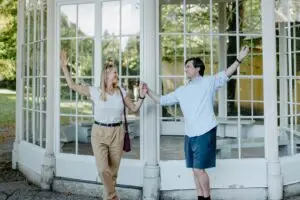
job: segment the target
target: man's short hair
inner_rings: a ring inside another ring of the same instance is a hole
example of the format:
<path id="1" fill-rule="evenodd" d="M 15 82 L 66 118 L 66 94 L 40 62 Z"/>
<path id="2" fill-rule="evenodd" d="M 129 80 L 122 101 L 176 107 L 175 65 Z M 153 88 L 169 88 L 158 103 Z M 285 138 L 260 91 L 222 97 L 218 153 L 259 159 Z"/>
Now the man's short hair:
<path id="1" fill-rule="evenodd" d="M 190 61 L 192 61 L 194 68 L 200 68 L 199 73 L 200 76 L 203 76 L 204 75 L 205 67 L 205 66 L 202 60 L 198 57 L 192 57 L 190 58 L 185 61 L 185 65 Z"/>

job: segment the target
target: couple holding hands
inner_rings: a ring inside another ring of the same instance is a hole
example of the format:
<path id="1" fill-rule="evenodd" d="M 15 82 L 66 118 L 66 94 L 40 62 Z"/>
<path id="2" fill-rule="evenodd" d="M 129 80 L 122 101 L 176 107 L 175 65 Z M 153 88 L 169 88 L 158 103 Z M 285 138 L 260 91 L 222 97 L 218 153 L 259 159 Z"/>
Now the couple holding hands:
<path id="1" fill-rule="evenodd" d="M 105 190 L 104 200 L 120 200 L 115 190 L 118 171 L 123 151 L 125 131 L 122 121 L 123 110 L 126 107 L 133 112 L 138 112 L 147 94 L 156 103 L 162 105 L 173 105 L 179 103 L 184 116 L 185 125 L 184 148 L 186 167 L 192 169 L 197 192 L 198 200 L 210 199 L 210 187 L 208 175 L 204 169 L 215 167 L 216 163 L 216 135 L 217 121 L 214 113 L 213 104 L 215 94 L 218 89 L 226 84 L 243 60 L 248 55 L 249 47 L 243 47 L 240 52 L 235 62 L 225 70 L 217 73 L 211 76 L 204 76 L 205 66 L 202 60 L 197 57 L 190 58 L 185 61 L 184 66 L 186 76 L 189 81 L 188 83 L 179 87 L 172 92 L 168 94 L 161 96 L 156 93 L 149 88 L 145 82 L 139 85 L 139 100 L 134 104 L 124 89 L 118 86 L 118 76 L 117 67 L 112 63 L 107 63 L 103 65 L 100 81 L 100 87 L 87 86 L 74 83 L 68 70 L 66 53 L 61 52 L 61 67 L 67 81 L 69 88 L 79 93 L 88 97 L 93 101 L 94 107 L 94 122 L 91 135 L 92 150 L 96 160 L 98 172 L 104 186 Z"/>

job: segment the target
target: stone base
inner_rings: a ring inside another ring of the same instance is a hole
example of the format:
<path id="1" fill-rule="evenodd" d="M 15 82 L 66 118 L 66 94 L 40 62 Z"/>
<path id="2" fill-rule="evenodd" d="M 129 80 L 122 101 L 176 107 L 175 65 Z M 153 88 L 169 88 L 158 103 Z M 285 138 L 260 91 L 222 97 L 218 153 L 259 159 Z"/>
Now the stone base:
<path id="1" fill-rule="evenodd" d="M 103 195 L 104 189 L 102 184 L 95 183 L 91 182 L 86 182 L 74 180 L 67 179 L 63 179 L 55 178 L 53 184 L 52 189 L 55 191 L 63 193 L 69 193 L 74 194 L 83 195 L 91 197 L 102 197 Z M 142 198 L 142 189 L 140 188 L 133 188 L 127 187 L 123 186 L 125 187 L 117 187 L 117 192 L 121 198 L 123 200 L 141 200 Z"/>
<path id="2" fill-rule="evenodd" d="M 297 183 L 296 183 L 284 186 L 283 189 L 283 193 L 285 197 L 293 197 L 300 196 L 300 182 L 299 182 Z"/>
<path id="3" fill-rule="evenodd" d="M 267 189 L 265 188 L 250 188 L 248 189 L 212 189 L 211 194 L 212 199 L 217 200 L 266 200 L 267 198 Z M 174 191 L 161 191 L 161 195 L 160 195 L 162 200 L 197 200 L 197 194 L 195 190 L 178 190 Z"/>

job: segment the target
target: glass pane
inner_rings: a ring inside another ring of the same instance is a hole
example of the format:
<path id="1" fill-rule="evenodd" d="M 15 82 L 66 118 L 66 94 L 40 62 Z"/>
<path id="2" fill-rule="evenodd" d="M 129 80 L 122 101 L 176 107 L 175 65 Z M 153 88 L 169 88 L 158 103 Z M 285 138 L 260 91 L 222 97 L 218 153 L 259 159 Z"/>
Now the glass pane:
<path id="1" fill-rule="evenodd" d="M 77 19 L 76 21 L 77 16 L 76 5 L 64 5 L 66 6 L 62 6 L 60 10 L 61 13 L 60 18 L 60 33 L 61 37 L 75 37 L 76 35 L 76 27 Z"/>
<path id="2" fill-rule="evenodd" d="M 237 125 L 235 124 L 227 123 L 227 119 L 226 121 L 225 119 L 223 123 L 220 119 L 219 122 L 217 129 L 217 155 L 216 155 L 218 159 L 235 159 L 239 157 L 238 145 L 238 141 L 237 136 L 238 136 L 237 129 Z"/>
<path id="3" fill-rule="evenodd" d="M 29 31 L 28 27 L 29 19 L 29 13 L 26 9 L 24 16 L 25 17 L 24 20 L 24 24 L 25 22 L 24 27 L 24 37 L 25 41 L 24 41 L 26 45 L 29 41 Z"/>
<path id="4" fill-rule="evenodd" d="M 160 74 L 168 76 L 169 75 L 179 75 L 183 76 L 184 74 L 184 54 L 183 43 L 184 43 L 182 34 L 177 36 L 161 36 L 161 62 L 162 60 Z"/>
<path id="5" fill-rule="evenodd" d="M 160 32 L 173 32 L 182 33 L 183 31 L 183 6 L 180 4 L 167 4 L 171 2 L 172 1 L 168 1 L 160 0 L 160 25 Z"/>
<path id="6" fill-rule="evenodd" d="M 61 79 L 61 83 L 60 98 L 60 113 L 63 114 L 75 114 L 76 112 L 76 92 L 75 92 L 69 88 L 65 79 Z"/>
<path id="7" fill-rule="evenodd" d="M 102 40 L 102 53 L 103 63 L 110 61 L 112 61 L 117 66 L 119 66 L 119 60 L 120 54 L 119 56 L 120 50 L 120 38 L 118 37 L 113 37 L 106 35 L 105 34 Z"/>
<path id="8" fill-rule="evenodd" d="M 70 73 L 73 78 L 76 76 L 76 61 L 77 63 L 76 56 L 76 45 L 77 43 L 75 39 L 71 39 L 73 40 L 62 40 L 61 43 L 61 51 L 65 51 L 67 55 L 68 59 L 68 69 Z M 61 71 L 61 76 L 64 76 L 62 70 Z"/>
<path id="9" fill-rule="evenodd" d="M 36 73 L 37 71 L 36 76 L 44 76 L 45 74 L 44 60 L 44 56 L 48 56 L 46 55 L 45 55 L 43 50 L 44 50 L 45 47 L 44 46 L 45 42 L 40 42 L 35 46 L 37 46 L 36 53 L 36 69 L 37 67 L 36 71 Z"/>
<path id="10" fill-rule="evenodd" d="M 40 53 L 42 53 L 41 62 L 43 63 L 41 71 L 41 74 L 44 76 L 48 75 L 47 74 L 47 41 L 43 41 L 41 44 L 41 48 L 42 52 Z"/>
<path id="11" fill-rule="evenodd" d="M 93 118 L 79 118 L 78 121 L 79 124 L 78 129 L 78 154 L 85 155 L 94 155 L 93 152 L 91 144 L 91 134 L 93 123 L 94 122 Z M 68 143 L 70 144 L 64 144 L 66 145 L 65 147 L 66 149 L 69 145 L 72 146 L 72 143 Z"/>
<path id="12" fill-rule="evenodd" d="M 78 6 L 78 36 L 94 36 L 95 17 L 95 11 L 94 4 L 81 4 L 79 5 Z"/>
<path id="13" fill-rule="evenodd" d="M 256 48 L 259 46 L 257 44 L 256 46 L 252 38 L 248 40 L 243 43 L 248 46 L 253 46 L 249 51 L 249 55 L 244 59 L 240 66 L 240 75 L 262 75 L 262 51 L 260 48 Z"/>
<path id="14" fill-rule="evenodd" d="M 76 117 L 66 116 L 61 116 L 60 119 L 60 152 L 63 153 L 70 153 L 75 154 L 76 152 L 76 133 L 78 133 L 78 129 L 79 125 L 77 120 L 76 122 Z"/>
<path id="15" fill-rule="evenodd" d="M 23 118 L 22 119 L 22 129 L 23 127 L 22 138 L 24 140 L 26 140 L 26 119 L 27 121 L 26 116 L 26 110 L 24 109 L 22 109 L 21 112 Z"/>
<path id="16" fill-rule="evenodd" d="M 94 58 L 93 60 L 94 50 L 94 40 L 92 39 L 85 39 L 79 41 L 79 54 L 78 58 L 79 62 L 79 67 L 78 65 L 79 71 L 78 76 L 91 76 L 94 74 L 93 71 L 93 65 Z M 87 84 L 91 85 L 91 81 L 90 80 Z"/>
<path id="17" fill-rule="evenodd" d="M 226 11 L 226 23 L 228 23 L 227 28 L 227 32 L 232 33 L 241 33 L 251 31 L 250 33 L 254 33 L 252 28 L 256 27 L 257 26 L 261 26 L 260 22 L 257 22 L 257 20 L 254 22 L 259 24 L 252 24 L 251 21 L 249 25 L 248 22 L 249 19 L 247 15 L 248 14 L 247 10 L 251 12 L 251 8 L 250 6 L 246 7 L 245 3 L 243 3 L 247 1 L 233 1 L 233 2 L 228 5 Z M 247 24 L 245 27 L 246 27 L 244 32 L 244 25 L 245 24 Z M 239 26 L 237 26 L 237 19 L 238 21 Z M 260 16 L 260 12 L 258 12 L 259 17 Z M 244 14 L 244 10 L 245 11 L 247 11 L 245 13 L 247 14 Z M 259 29 L 260 29 L 260 27 L 256 28 Z M 260 2 L 259 5 L 257 6 L 260 6 Z M 239 3 L 237 4 L 236 2 L 237 2 Z M 238 17 L 237 15 L 238 13 Z"/>
<path id="18" fill-rule="evenodd" d="M 160 160 L 183 160 L 185 159 L 184 150 L 184 136 L 182 135 L 176 136 L 178 135 L 161 135 L 160 138 Z"/>
<path id="19" fill-rule="evenodd" d="M 252 92 L 253 88 L 253 80 L 247 79 L 245 79 L 241 78 L 240 81 L 240 90 L 237 91 L 240 92 L 240 100 L 243 101 L 248 101 L 253 100 L 253 96 Z"/>
<path id="20" fill-rule="evenodd" d="M 44 2 L 43 6 L 44 5 L 42 17 L 43 27 L 43 39 L 46 39 L 47 37 L 47 3 L 45 0 Z"/>
<path id="21" fill-rule="evenodd" d="M 210 4 L 208 3 L 201 3 L 197 4 L 187 4 L 186 7 L 186 24 L 187 32 L 188 32 L 196 33 L 194 32 L 202 33 L 209 33 L 210 31 Z M 214 32 L 218 32 L 218 22 L 219 18 L 218 9 L 218 4 L 213 3 L 212 10 L 212 28 Z"/>
<path id="22" fill-rule="evenodd" d="M 36 37 L 38 41 L 41 40 L 41 11 L 42 10 L 38 9 L 36 11 Z"/>
<path id="23" fill-rule="evenodd" d="M 33 84 L 32 78 L 27 78 L 28 83 L 27 81 L 28 88 L 27 92 L 29 93 L 27 93 L 28 99 L 28 108 L 31 109 L 32 107 L 32 96 L 33 92 L 32 94 L 33 89 L 33 85 L 32 82 Z"/>
<path id="24" fill-rule="evenodd" d="M 263 101 L 263 80 L 261 79 L 253 79 L 253 99 L 259 101 Z"/>
<path id="25" fill-rule="evenodd" d="M 167 106 L 162 106 L 162 117 L 169 121 L 169 120 L 173 121 L 176 120 L 180 120 L 183 116 L 183 114 L 180 108 L 179 104 L 175 104 L 177 105 Z M 161 94 L 164 95 L 168 94 L 174 91 L 175 89 L 184 84 L 184 79 L 182 78 L 170 78 L 168 79 L 162 79 L 162 90 Z"/>
<path id="26" fill-rule="evenodd" d="M 33 8 L 29 13 L 30 17 L 29 15 L 29 27 L 30 25 L 29 29 L 30 28 L 29 32 L 30 42 L 33 42 L 34 40 L 34 13 Z"/>
<path id="27" fill-rule="evenodd" d="M 28 76 L 33 76 L 34 65 L 36 61 L 36 56 L 35 52 L 36 54 L 35 42 L 34 44 L 30 44 L 29 47 L 29 58 L 28 69 L 27 69 L 29 73 L 28 74 L 30 75 Z"/>
<path id="28" fill-rule="evenodd" d="M 34 118 L 34 114 L 33 116 L 34 112 L 31 110 L 29 110 L 28 113 L 28 119 L 27 117 L 28 123 L 28 138 L 27 138 L 29 143 L 33 143 L 33 134 L 34 128 L 33 124 Z"/>
<path id="29" fill-rule="evenodd" d="M 35 76 L 38 77 L 36 76 L 41 76 L 41 42 L 37 42 L 35 46 L 36 50 L 35 55 L 36 55 L 35 64 Z"/>
<path id="30" fill-rule="evenodd" d="M 102 5 L 102 35 L 120 35 L 120 2 L 118 1 L 112 1 L 110 2 L 103 2 Z"/>
<path id="31" fill-rule="evenodd" d="M 244 11 L 242 12 L 240 12 L 241 28 L 243 33 L 261 33 L 261 22 L 262 24 L 261 17 L 261 1 L 259 0 L 246 0 L 238 2 L 240 3 L 240 11 Z"/>
<path id="32" fill-rule="evenodd" d="M 139 159 L 140 159 L 140 114 L 139 112 L 133 113 L 129 108 L 126 109 L 127 115 L 128 126 L 130 139 L 131 139 L 132 151 L 125 154 L 124 153 L 124 158 Z M 123 78 L 120 80 L 121 84 L 121 88 L 122 86 L 126 91 L 127 92 L 126 96 L 130 97 L 134 104 L 138 101 L 139 91 L 139 79 L 138 77 L 136 78 Z"/>
<path id="33" fill-rule="evenodd" d="M 204 35 L 193 35 L 187 37 L 186 46 L 187 57 L 200 57 L 204 58 L 205 56 L 209 56 L 210 46 L 210 41 L 208 37 Z"/>
<path id="34" fill-rule="evenodd" d="M 140 1 L 138 0 L 123 0 L 122 3 L 122 19 L 121 17 L 122 22 L 121 27 L 122 25 L 122 35 L 139 35 L 140 29 Z"/>
<path id="35" fill-rule="evenodd" d="M 93 106 L 91 101 L 85 96 L 79 95 L 78 100 L 77 106 L 78 108 L 78 114 L 81 115 L 91 115 L 92 117 L 93 113 Z"/>
<path id="36" fill-rule="evenodd" d="M 264 144 L 265 146 L 264 140 L 264 136 L 262 133 L 261 137 L 260 137 L 245 139 L 242 140 L 241 157 L 244 158 L 264 158 L 265 156 L 265 151 Z M 245 128 L 246 130 L 246 127 Z M 245 133 L 245 130 L 244 131 Z"/>
<path id="37" fill-rule="evenodd" d="M 264 116 L 264 104 L 262 103 L 254 103 L 253 106 L 254 112 L 254 116 Z"/>
<path id="38" fill-rule="evenodd" d="M 120 80 L 121 84 L 121 87 L 125 89 L 127 93 L 127 95 L 135 104 L 137 100 L 138 102 L 139 92 L 139 77 L 135 78 L 123 78 Z M 140 114 L 130 113 L 137 116 Z M 129 112 L 131 112 L 130 110 Z"/>
<path id="39" fill-rule="evenodd" d="M 36 144 L 42 147 L 43 148 L 45 148 L 46 144 L 46 113 L 44 112 L 37 112 L 36 115 Z"/>
<path id="40" fill-rule="evenodd" d="M 240 105 L 241 103 L 240 114 L 243 116 L 253 116 L 253 102 L 249 101 L 245 101 L 247 102 L 241 102 Z"/>
<path id="41" fill-rule="evenodd" d="M 133 36 L 129 37 L 122 37 L 122 58 L 121 75 L 124 76 L 130 76 L 139 75 L 140 71 L 140 44 L 139 37 Z"/>
<path id="42" fill-rule="evenodd" d="M 46 111 L 46 87 L 45 89 L 46 78 L 37 78 L 36 83 L 37 83 L 36 100 L 36 108 L 40 110 L 41 111 Z"/>

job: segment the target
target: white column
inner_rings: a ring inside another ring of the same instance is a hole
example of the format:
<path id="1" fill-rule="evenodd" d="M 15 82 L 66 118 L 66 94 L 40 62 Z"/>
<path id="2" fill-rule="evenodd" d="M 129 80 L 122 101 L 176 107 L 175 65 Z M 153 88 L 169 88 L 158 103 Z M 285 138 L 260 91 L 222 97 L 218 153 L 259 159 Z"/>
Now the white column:
<path id="1" fill-rule="evenodd" d="M 279 42 L 279 54 L 280 52 L 279 59 L 279 75 L 282 76 L 287 76 L 287 38 L 282 38 L 287 36 L 286 33 L 285 27 L 286 23 L 282 21 L 279 25 L 279 37 L 280 35 Z M 280 114 L 281 116 L 285 116 L 284 118 L 280 118 L 280 126 L 282 126 L 287 127 L 288 123 L 288 116 L 287 118 L 288 112 L 288 91 L 287 78 L 283 78 L 285 79 L 280 79 Z"/>
<path id="2" fill-rule="evenodd" d="M 155 200 L 159 198 L 159 168 L 157 158 L 157 153 L 158 149 L 157 138 L 159 134 L 156 129 L 157 125 L 157 108 L 153 101 L 147 97 L 144 102 L 143 119 L 144 122 L 142 126 L 143 128 L 143 157 L 145 161 L 144 175 L 143 192 L 143 200 Z M 156 52 L 157 48 L 156 43 L 157 36 L 156 15 L 156 0 L 141 0 L 141 32 L 142 50 L 141 61 L 142 65 L 141 72 L 141 79 L 146 82 L 151 89 L 156 90 L 156 73 L 157 65 L 156 67 L 157 59 Z"/>
<path id="3" fill-rule="evenodd" d="M 277 98 L 276 65 L 276 49 L 275 26 L 275 0 L 261 0 L 262 16 L 262 21 L 263 51 L 263 76 L 264 98 L 264 115 L 265 137 L 265 154 L 267 161 L 268 195 L 268 199 L 273 200 L 278 200 L 282 199 L 283 195 L 283 186 L 280 166 L 278 154 L 278 139 L 277 116 Z"/>
<path id="4" fill-rule="evenodd" d="M 24 44 L 25 34 L 25 1 L 23 0 L 19 0 L 18 3 L 18 13 L 17 20 L 18 24 L 17 31 L 17 62 L 16 69 L 17 67 L 16 74 L 16 111 L 16 131 L 15 140 L 13 145 L 12 158 L 12 168 L 15 169 L 17 168 L 18 156 L 18 146 L 21 140 L 22 140 L 23 130 L 23 125 L 22 121 L 23 115 L 23 79 L 22 74 L 24 57 L 23 59 L 23 52 L 22 45 Z"/>
<path id="5" fill-rule="evenodd" d="M 227 50 L 226 39 L 228 38 L 225 36 L 219 36 L 219 71 L 223 70 L 227 68 L 227 64 L 226 60 Z M 225 94 L 226 87 L 223 87 L 219 89 L 218 96 L 218 116 L 224 118 L 227 116 L 227 108 L 225 100 L 226 99 L 226 92 Z M 226 4 L 224 3 L 219 3 L 219 33 L 225 33 L 226 31 L 226 22 L 227 24 L 226 17 Z M 225 126 L 219 126 L 218 129 L 218 136 L 225 136 Z"/>
<path id="6" fill-rule="evenodd" d="M 56 61 L 55 54 L 55 39 L 55 1 L 51 0 L 47 0 L 47 108 L 46 113 L 47 111 L 46 126 L 46 151 L 44 157 L 42 168 L 41 179 L 41 188 L 49 190 L 54 177 L 55 167 L 54 144 L 54 103 L 55 96 L 54 98 L 55 93 L 54 88 L 54 73 L 55 59 Z"/>

